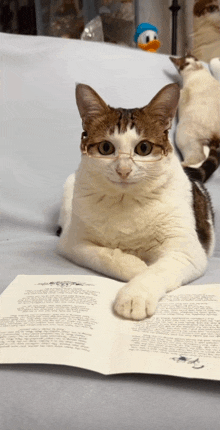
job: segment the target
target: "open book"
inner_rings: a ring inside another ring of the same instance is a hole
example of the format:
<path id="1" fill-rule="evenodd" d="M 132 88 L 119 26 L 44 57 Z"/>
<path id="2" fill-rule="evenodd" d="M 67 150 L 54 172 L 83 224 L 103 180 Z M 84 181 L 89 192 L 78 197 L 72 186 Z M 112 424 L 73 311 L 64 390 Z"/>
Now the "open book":
<path id="1" fill-rule="evenodd" d="M 134 321 L 122 319 L 113 313 L 112 306 L 116 294 L 123 283 L 97 276 L 53 275 L 32 276 L 28 275 L 18 275 L 0 297 L 0 363 L 42 363 L 75 366 L 88 369 L 108 375 L 120 373 L 148 373 L 172 375 L 184 377 L 220 380 L 220 284 L 184 286 L 168 294 L 160 301 L 155 316 L 142 321 Z"/>

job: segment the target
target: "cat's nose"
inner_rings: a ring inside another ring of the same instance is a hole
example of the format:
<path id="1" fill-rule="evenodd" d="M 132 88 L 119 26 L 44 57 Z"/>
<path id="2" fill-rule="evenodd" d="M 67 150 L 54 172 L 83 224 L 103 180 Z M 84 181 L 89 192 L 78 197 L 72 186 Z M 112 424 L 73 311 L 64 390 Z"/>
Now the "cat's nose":
<path id="1" fill-rule="evenodd" d="M 116 169 L 117 174 L 123 179 L 127 179 L 127 178 L 131 172 L 132 169 L 128 166 L 120 166 L 119 168 L 119 165 Z"/>

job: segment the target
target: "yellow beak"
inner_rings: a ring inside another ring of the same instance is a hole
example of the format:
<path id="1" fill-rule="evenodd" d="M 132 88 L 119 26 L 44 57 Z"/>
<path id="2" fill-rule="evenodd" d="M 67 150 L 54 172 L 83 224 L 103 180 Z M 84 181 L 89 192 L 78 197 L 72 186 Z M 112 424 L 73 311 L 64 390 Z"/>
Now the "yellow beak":
<path id="1" fill-rule="evenodd" d="M 141 49 L 145 50 L 146 51 L 152 52 L 156 52 L 159 47 L 161 46 L 160 41 L 156 39 L 156 40 L 151 41 L 145 44 L 138 43 L 138 47 Z"/>

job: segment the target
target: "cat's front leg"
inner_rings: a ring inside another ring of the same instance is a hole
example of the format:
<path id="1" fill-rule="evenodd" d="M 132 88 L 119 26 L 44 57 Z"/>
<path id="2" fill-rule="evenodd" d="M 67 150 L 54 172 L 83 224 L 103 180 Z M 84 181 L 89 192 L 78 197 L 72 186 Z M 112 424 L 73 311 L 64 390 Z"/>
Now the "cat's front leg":
<path id="1" fill-rule="evenodd" d="M 146 264 L 142 260 L 135 256 L 124 252 L 117 248 L 115 249 L 100 246 L 88 241 L 84 241 L 69 247 L 62 239 L 58 248 L 59 253 L 80 266 L 86 267 L 110 277 L 126 282 L 129 281 L 138 274 L 146 270 Z"/>
<path id="2" fill-rule="evenodd" d="M 185 252 L 174 251 L 165 257 L 160 258 L 157 262 L 138 275 L 125 285 L 119 292 L 115 300 L 114 309 L 117 314 L 126 318 L 137 320 L 141 320 L 154 314 L 156 310 L 159 301 L 166 293 L 175 289 L 196 279 L 204 273 L 207 263 L 207 259 L 205 253 L 200 245 L 192 244 L 192 247 Z"/>

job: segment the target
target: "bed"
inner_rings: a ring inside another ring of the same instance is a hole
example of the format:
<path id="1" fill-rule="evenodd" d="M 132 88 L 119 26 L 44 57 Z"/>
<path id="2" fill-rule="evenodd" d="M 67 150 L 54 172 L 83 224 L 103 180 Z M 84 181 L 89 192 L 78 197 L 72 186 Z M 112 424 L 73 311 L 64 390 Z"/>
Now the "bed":
<path id="1" fill-rule="evenodd" d="M 80 146 L 81 123 L 75 100 L 75 82 L 82 82 L 90 85 L 112 106 L 132 107 L 145 105 L 164 85 L 178 80 L 177 73 L 167 55 L 147 53 L 139 50 L 100 43 L 49 37 L 12 35 L 0 33 L 0 67 L 1 85 L 0 89 L 1 157 L 1 228 L 0 239 L 1 283 L 1 293 L 18 274 L 94 274 L 93 272 L 77 266 L 57 255 L 55 250 L 57 241 L 56 231 L 63 184 L 68 175 L 77 169 L 80 159 Z M 59 430 L 63 429 L 90 430 L 144 430 L 148 429 L 163 430 L 207 430 L 216 430 L 219 426 L 220 415 L 219 402 L 220 387 L 217 381 L 195 380 L 156 375 L 130 374 L 107 376 L 77 368 L 64 366 L 19 364 L 19 365 L 0 365 L 0 429 L 5 430 Z M 216 225 L 216 248 L 205 275 L 194 283 L 200 284 L 220 282 L 220 202 L 219 198 L 220 168 L 208 182 L 207 186 L 212 198 Z M 175 123 L 170 134 L 172 139 L 175 129 Z"/>

